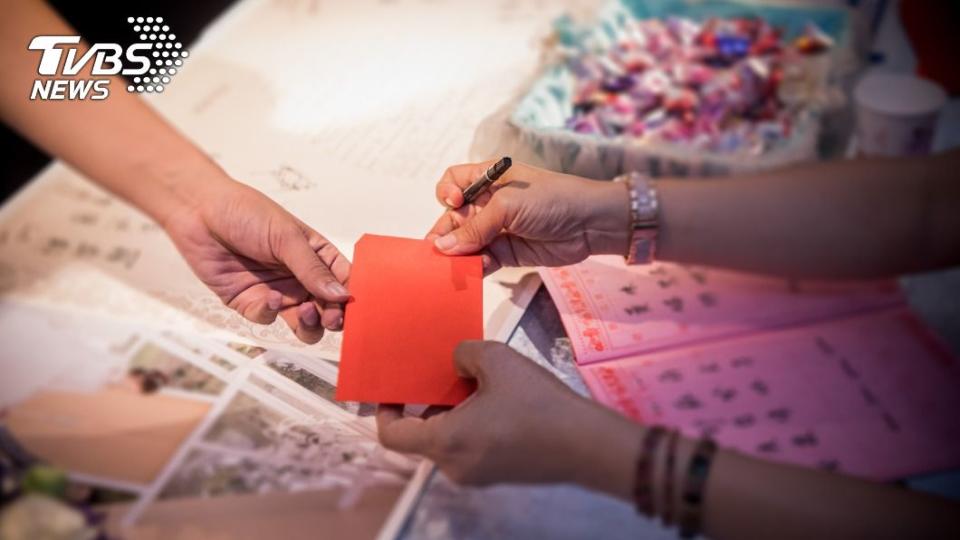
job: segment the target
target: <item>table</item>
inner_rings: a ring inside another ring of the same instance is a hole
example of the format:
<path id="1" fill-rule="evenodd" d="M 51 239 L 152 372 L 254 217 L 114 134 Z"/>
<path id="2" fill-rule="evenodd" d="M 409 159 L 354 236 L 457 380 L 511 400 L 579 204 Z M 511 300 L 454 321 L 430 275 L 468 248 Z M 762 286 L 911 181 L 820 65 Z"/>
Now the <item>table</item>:
<path id="1" fill-rule="evenodd" d="M 284 3 L 250 0 L 239 3 L 206 33 L 165 95 L 151 97 L 150 102 L 204 148 L 232 174 L 261 189 L 326 234 L 349 255 L 354 240 L 363 232 L 420 236 L 437 213 L 431 186 L 447 164 L 469 160 L 474 128 L 490 112 L 512 97 L 537 63 L 534 37 L 563 5 L 544 6 L 535 0 L 501 3 L 494 9 L 468 2 L 417 2 Z M 147 325 L 174 328 L 217 338 L 242 339 L 267 346 L 305 352 L 279 324 L 263 329 L 240 320 L 197 283 L 161 232 L 136 211 L 112 199 L 61 164 L 53 164 L 0 212 L 0 221 L 11 236 L 26 231 L 38 241 L 0 256 L 0 287 L 5 298 L 120 317 Z M 581 537 L 585 536 L 673 538 L 673 534 L 636 515 L 629 505 L 574 487 L 498 487 L 481 490 L 456 488 L 442 479 L 435 479 L 407 526 L 404 537 Z M 576 389 L 586 393 L 574 369 L 570 349 L 549 296 L 540 289 L 514 331 L 508 319 L 501 338 L 551 370 Z M 960 302 L 960 270 L 904 278 L 903 285 L 914 308 L 960 354 Z M 52 263 L 35 253 L 66 227 L 76 231 L 69 240 L 138 250 L 137 256 L 128 267 L 105 261 L 82 263 L 64 258 Z M 940 149 L 960 145 L 960 104 L 954 101 L 947 110 L 937 143 Z M 96 207 L 108 228 L 85 231 L 72 227 L 63 206 L 79 211 Z M 910 480 L 913 486 L 955 494 L 960 492 L 960 475 Z M 905 44 L 889 16 L 877 42 L 890 50 L 902 51 Z M 315 352 L 335 356 L 339 345 L 332 335 Z M 523 274 L 510 274 L 505 290 L 525 279 Z M 485 39 L 493 25 L 498 26 L 498 40 Z M 392 83 L 389 95 L 380 92 L 384 80 Z M 889 55 L 898 61 L 910 55 Z M 366 8 L 379 15 L 371 20 Z"/>

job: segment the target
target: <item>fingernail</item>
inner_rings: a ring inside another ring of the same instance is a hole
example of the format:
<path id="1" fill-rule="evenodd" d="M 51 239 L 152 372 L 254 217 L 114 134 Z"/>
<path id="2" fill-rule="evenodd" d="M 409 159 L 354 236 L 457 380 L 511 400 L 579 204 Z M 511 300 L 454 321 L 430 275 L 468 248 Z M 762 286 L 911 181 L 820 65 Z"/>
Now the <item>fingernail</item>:
<path id="1" fill-rule="evenodd" d="M 326 285 L 326 289 L 331 295 L 338 296 L 346 296 L 349 294 L 346 288 L 341 284 L 337 282 L 331 282 Z"/>
<path id="2" fill-rule="evenodd" d="M 452 249 L 457 245 L 457 241 L 456 237 L 453 233 L 449 233 L 445 235 L 440 237 L 435 240 L 435 245 L 439 250 L 444 251 L 448 251 Z"/>
<path id="3" fill-rule="evenodd" d="M 273 311 L 279 310 L 282 304 L 282 295 L 278 292 L 274 292 L 270 294 L 267 303 L 267 308 Z"/>
<path id="4" fill-rule="evenodd" d="M 482 266 L 485 270 L 489 268 L 491 263 L 491 259 L 489 255 L 483 254 L 481 257 Z"/>
<path id="5" fill-rule="evenodd" d="M 454 207 L 454 203 L 451 198 L 446 198 L 445 201 L 446 205 L 451 208 Z"/>
<path id="6" fill-rule="evenodd" d="M 309 309 L 300 314 L 300 320 L 305 326 L 313 328 L 319 325 L 320 321 L 319 315 L 315 309 Z"/>
<path id="7" fill-rule="evenodd" d="M 343 328 L 343 318 L 341 315 L 334 323 L 334 328 L 339 329 Z"/>

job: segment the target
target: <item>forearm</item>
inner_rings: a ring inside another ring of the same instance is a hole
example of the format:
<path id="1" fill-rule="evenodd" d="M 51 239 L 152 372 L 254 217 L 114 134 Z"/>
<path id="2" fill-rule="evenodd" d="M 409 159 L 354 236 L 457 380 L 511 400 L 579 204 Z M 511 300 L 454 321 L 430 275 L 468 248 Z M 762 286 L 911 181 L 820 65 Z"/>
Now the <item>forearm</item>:
<path id="1" fill-rule="evenodd" d="M 854 538 L 957 537 L 960 533 L 960 521 L 956 517 L 958 509 L 956 504 L 941 498 L 834 474 L 764 461 L 733 452 L 722 451 L 717 454 L 707 486 L 704 508 L 704 531 L 709 538 L 808 538 L 815 537 Z"/>
<path id="2" fill-rule="evenodd" d="M 960 164 L 957 153 L 924 159 L 868 160 L 814 164 L 726 179 L 702 180 L 666 180 L 659 182 L 662 224 L 657 256 L 664 260 L 778 274 L 792 277 L 875 278 L 960 264 L 960 185 L 953 177 Z"/>
<path id="3" fill-rule="evenodd" d="M 0 18 L 0 67 L 5 76 L 0 81 L 0 116 L 26 137 L 50 154 L 63 160 L 94 181 L 135 205 L 162 223 L 172 213 L 199 203 L 207 192 L 215 189 L 218 183 L 231 181 L 217 165 L 167 123 L 135 94 L 126 92 L 126 83 L 118 77 L 111 78 L 109 98 L 102 100 L 30 100 L 31 86 L 37 78 L 38 52 L 27 50 L 26 46 L 35 34 L 74 35 L 75 31 L 44 3 L 33 1 L 17 1 L 5 6 L 4 17 Z"/>
<path id="4" fill-rule="evenodd" d="M 637 476 L 637 462 L 641 452 L 643 441 L 648 434 L 649 428 L 631 421 L 610 410 L 600 407 L 596 403 L 585 401 L 587 405 L 574 424 L 584 427 L 568 444 L 570 481 L 629 502 L 634 503 L 634 492 Z M 662 487 L 668 474 L 664 452 L 656 452 L 652 465 L 655 506 L 659 513 L 666 505 Z M 696 441 L 680 436 L 677 442 L 675 464 L 687 464 L 694 451 Z M 683 480 L 682 466 L 676 466 L 672 472 L 674 485 L 678 487 Z M 676 496 L 668 503 L 675 509 L 679 502 L 679 490 L 674 490 Z"/>
<path id="5" fill-rule="evenodd" d="M 900 537 L 956 537 L 960 532 L 960 521 L 955 518 L 958 506 L 943 499 L 835 474 L 755 459 L 732 451 L 720 450 L 715 456 L 706 486 L 702 518 L 703 531 L 708 538 L 723 538 Z M 570 480 L 632 503 L 637 461 L 646 428 L 590 403 L 592 411 L 584 410 L 574 422 L 581 427 L 568 444 Z M 664 444 L 655 453 L 653 484 L 654 500 L 658 513 L 666 506 L 663 487 L 666 474 L 672 474 L 675 488 L 670 506 L 677 509 L 680 504 L 680 489 L 686 477 L 686 469 L 696 443 L 692 438 L 679 437 L 674 470 L 667 472 Z"/>
<path id="6" fill-rule="evenodd" d="M 641 443 L 647 428 L 627 420 L 614 412 L 600 407 L 584 398 L 574 413 L 562 423 L 578 427 L 564 430 L 565 442 L 563 451 L 569 460 L 565 469 L 570 474 L 564 480 L 626 500 L 632 500 L 635 475 L 634 465 L 641 450 Z"/>

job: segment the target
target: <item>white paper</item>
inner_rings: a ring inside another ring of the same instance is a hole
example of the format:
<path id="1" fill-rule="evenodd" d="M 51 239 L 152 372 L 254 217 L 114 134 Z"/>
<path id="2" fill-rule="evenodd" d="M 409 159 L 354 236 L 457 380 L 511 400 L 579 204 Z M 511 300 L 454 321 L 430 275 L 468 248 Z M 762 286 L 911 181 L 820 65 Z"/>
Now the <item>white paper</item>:
<path id="1" fill-rule="evenodd" d="M 162 95 L 149 95 L 152 105 L 221 164 L 234 177 L 258 188 L 332 240 L 349 258 L 353 244 L 364 232 L 421 238 L 443 210 L 434 197 L 434 186 L 447 166 L 466 161 L 476 125 L 512 95 L 537 64 L 536 38 L 561 7 L 544 8 L 537 2 L 491 4 L 471 2 L 322 2 L 309 5 L 252 0 L 235 9 L 209 32 Z M 337 359 L 340 337 L 333 332 L 308 350 L 279 322 L 267 327 L 249 323 L 228 309 L 195 278 L 165 235 L 140 213 L 112 197 L 59 163 L 47 170 L 0 215 L 0 291 L 22 300 L 72 305 L 129 320 L 215 335 L 227 334 L 275 348 L 295 349 Z M 522 274 L 506 272 L 486 282 L 485 302 L 488 336 L 506 339 L 530 295 L 516 288 Z M 528 278 L 523 284 L 532 291 L 538 283 Z"/>

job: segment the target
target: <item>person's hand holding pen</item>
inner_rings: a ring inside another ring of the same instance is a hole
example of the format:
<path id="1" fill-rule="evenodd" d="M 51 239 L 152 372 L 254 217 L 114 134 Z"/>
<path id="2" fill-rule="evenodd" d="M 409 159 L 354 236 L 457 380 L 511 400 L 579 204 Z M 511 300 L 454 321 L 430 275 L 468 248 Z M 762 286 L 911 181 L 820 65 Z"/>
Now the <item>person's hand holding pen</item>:
<path id="1" fill-rule="evenodd" d="M 449 208 L 435 224 L 427 236 L 441 252 L 451 255 L 482 253 L 485 273 L 489 274 L 502 266 L 556 266 L 576 263 L 594 254 L 622 254 L 626 252 L 630 234 L 629 204 L 627 191 L 623 185 L 560 174 L 522 164 L 515 164 L 470 203 L 465 204 L 464 191 L 495 162 L 488 162 L 453 166 L 446 171 L 436 188 L 437 199 Z"/>
<path id="2" fill-rule="evenodd" d="M 657 260 L 800 278 L 833 279 L 872 279 L 960 264 L 960 255 L 960 201 L 960 184 L 955 181 L 960 152 L 956 150 L 927 158 L 847 160 L 797 165 L 771 171 L 736 174 L 721 180 L 709 178 L 662 178 L 655 180 L 655 249 L 649 253 Z M 488 274 L 501 266 L 556 266 L 576 263 L 592 254 L 627 254 L 631 244 L 637 246 L 636 231 L 648 226 L 644 219 L 635 223 L 630 206 L 635 203 L 627 182 L 596 181 L 516 164 L 471 204 L 464 204 L 463 192 L 492 162 L 451 166 L 436 187 L 437 198 L 448 208 L 428 234 L 441 252 L 452 255 L 482 253 Z"/>

